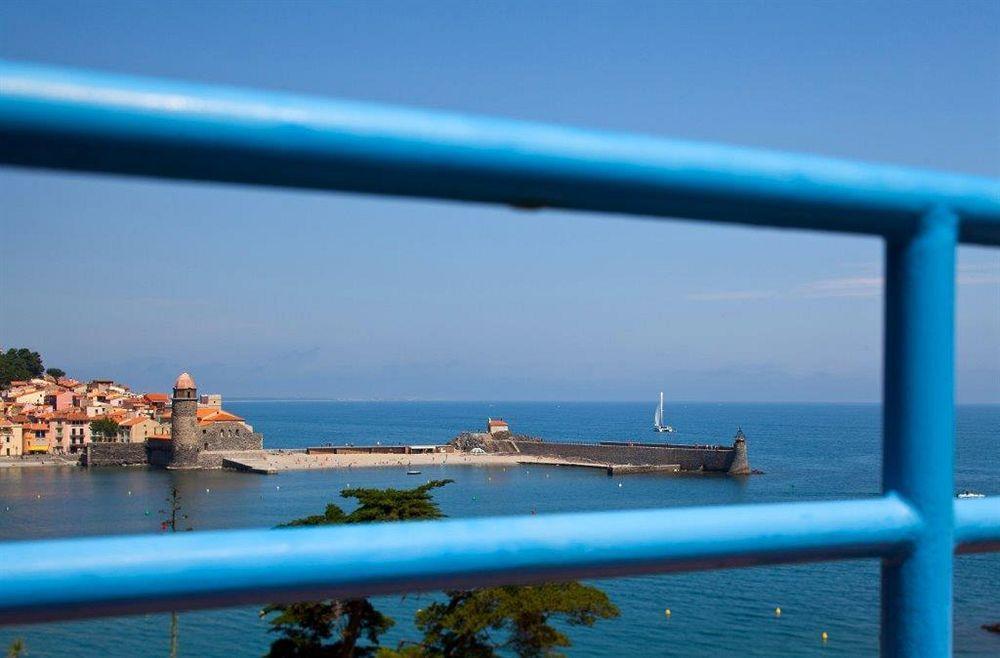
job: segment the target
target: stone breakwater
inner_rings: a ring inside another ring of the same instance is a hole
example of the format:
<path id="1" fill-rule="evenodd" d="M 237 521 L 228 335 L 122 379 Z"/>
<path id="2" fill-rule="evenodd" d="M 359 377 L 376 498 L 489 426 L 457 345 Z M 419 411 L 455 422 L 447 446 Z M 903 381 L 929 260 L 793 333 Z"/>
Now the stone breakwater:
<path id="1" fill-rule="evenodd" d="M 595 444 L 579 443 L 526 442 L 516 441 L 519 454 L 527 456 L 547 457 L 604 464 L 610 466 L 676 466 L 679 472 L 700 472 L 723 473 L 735 475 L 750 474 L 744 447 L 741 461 L 739 448 L 727 446 L 707 446 L 661 445 L 605 442 Z"/>
<path id="2" fill-rule="evenodd" d="M 493 434 L 464 432 L 450 442 L 461 452 L 480 452 L 499 455 L 515 455 L 523 459 L 530 458 L 579 465 L 589 464 L 606 466 L 610 472 L 683 472 L 722 473 L 732 475 L 746 475 L 752 473 L 747 452 L 745 435 L 739 430 L 732 445 L 694 445 L 629 442 L 566 443 L 545 441 L 536 437 L 503 433 Z"/>

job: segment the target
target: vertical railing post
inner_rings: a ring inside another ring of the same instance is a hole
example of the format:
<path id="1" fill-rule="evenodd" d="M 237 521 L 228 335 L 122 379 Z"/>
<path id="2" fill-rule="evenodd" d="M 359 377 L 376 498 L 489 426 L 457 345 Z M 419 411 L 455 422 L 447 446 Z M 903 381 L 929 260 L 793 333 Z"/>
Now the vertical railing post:
<path id="1" fill-rule="evenodd" d="M 883 656 L 950 656 L 952 647 L 953 473 L 954 448 L 954 276 L 958 221 L 947 209 L 934 209 L 919 219 L 911 233 L 887 237 L 885 275 L 883 491 L 897 493 L 915 508 L 924 523 L 911 548 L 902 555 L 884 559 L 882 567 L 882 601 L 881 650 Z"/>

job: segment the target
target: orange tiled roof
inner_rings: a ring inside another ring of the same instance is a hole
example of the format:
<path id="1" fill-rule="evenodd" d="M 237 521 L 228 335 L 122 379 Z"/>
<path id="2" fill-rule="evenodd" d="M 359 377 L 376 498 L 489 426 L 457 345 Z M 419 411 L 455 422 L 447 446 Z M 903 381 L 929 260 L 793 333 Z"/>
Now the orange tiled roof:
<path id="1" fill-rule="evenodd" d="M 505 421 L 501 419 L 490 419 L 488 422 L 490 427 L 505 426 L 510 425 Z"/>
<path id="2" fill-rule="evenodd" d="M 199 408 L 197 411 L 197 420 L 199 426 L 204 426 L 216 422 L 244 422 L 243 418 L 217 408 Z"/>
<path id="3" fill-rule="evenodd" d="M 160 402 L 165 403 L 170 401 L 170 396 L 164 393 L 147 393 L 143 396 L 150 402 Z"/>

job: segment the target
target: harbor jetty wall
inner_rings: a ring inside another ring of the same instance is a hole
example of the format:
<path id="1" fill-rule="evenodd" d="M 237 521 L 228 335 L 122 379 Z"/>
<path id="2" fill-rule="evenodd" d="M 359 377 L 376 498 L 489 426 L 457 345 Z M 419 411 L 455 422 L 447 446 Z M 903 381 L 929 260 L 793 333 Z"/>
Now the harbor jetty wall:
<path id="1" fill-rule="evenodd" d="M 736 434 L 732 445 L 705 445 L 610 441 L 590 443 L 546 441 L 538 437 L 504 432 L 496 433 L 464 432 L 456 436 L 450 443 L 459 451 L 501 454 L 516 454 L 579 465 L 588 464 L 602 465 L 619 472 L 702 472 L 747 475 L 752 473 L 749 463 L 745 436 L 740 428 Z"/>
<path id="2" fill-rule="evenodd" d="M 737 457 L 737 448 L 728 446 L 689 446 L 658 444 L 612 443 L 570 443 L 539 441 L 515 441 L 518 451 L 524 455 L 604 464 L 664 466 L 677 465 L 681 471 L 693 471 L 729 473 Z"/>

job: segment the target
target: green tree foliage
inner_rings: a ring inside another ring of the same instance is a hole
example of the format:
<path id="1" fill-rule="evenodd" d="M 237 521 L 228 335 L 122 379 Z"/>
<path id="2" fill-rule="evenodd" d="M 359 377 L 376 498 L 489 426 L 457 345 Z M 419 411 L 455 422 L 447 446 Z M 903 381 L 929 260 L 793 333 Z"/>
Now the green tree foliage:
<path id="1" fill-rule="evenodd" d="M 576 582 L 510 586 L 446 592 L 447 601 L 433 603 L 417 613 L 416 624 L 425 636 L 420 643 L 406 643 L 396 650 L 379 647 L 379 637 L 395 624 L 392 619 L 376 610 L 367 599 L 334 600 L 267 606 L 261 614 L 276 615 L 269 620 L 271 631 L 282 635 L 270 647 L 269 658 L 367 658 L 486 658 L 514 654 L 523 658 L 558 657 L 557 649 L 572 646 L 569 637 L 552 626 L 555 621 L 571 626 L 593 626 L 598 620 L 617 617 L 620 611 L 600 589 Z M 344 489 L 341 496 L 358 500 L 359 506 L 348 515 L 335 504 L 328 505 L 323 513 L 290 522 L 285 527 L 440 518 L 444 516 L 432 498 L 432 490 L 452 481 L 432 481 L 412 490 L 384 489 Z"/>
<path id="2" fill-rule="evenodd" d="M 44 372 L 48 375 L 58 380 L 60 378 L 65 377 L 66 373 L 64 370 L 57 368 L 49 368 Z"/>
<path id="3" fill-rule="evenodd" d="M 600 589 L 577 582 L 567 582 L 522 586 L 508 586 L 448 592 L 448 602 L 432 604 L 417 613 L 417 625 L 425 635 L 422 645 L 405 649 L 400 654 L 430 658 L 491 658 L 501 653 L 513 653 L 523 658 L 534 658 L 559 656 L 555 649 L 572 646 L 569 637 L 552 626 L 550 622 L 556 618 L 571 626 L 593 626 L 598 620 L 617 617 L 620 611 Z"/>
<path id="4" fill-rule="evenodd" d="M 368 599 L 348 599 L 296 603 L 283 605 L 269 605 L 264 610 L 264 614 L 278 613 L 276 617 L 270 618 L 271 631 L 283 635 L 271 644 L 268 657 L 290 658 L 294 657 L 327 658 L 365 657 L 374 655 L 378 649 L 379 637 L 395 624 L 391 618 L 376 610 Z M 358 645 L 362 639 L 368 640 L 369 645 Z"/>
<path id="5" fill-rule="evenodd" d="M 7 658 L 18 658 L 27 655 L 26 647 L 23 639 L 17 639 L 12 642 L 7 651 Z"/>
<path id="6" fill-rule="evenodd" d="M 329 525 L 347 523 L 347 516 L 340 507 L 335 504 L 327 504 L 324 514 L 318 515 L 314 515 L 295 520 L 285 524 L 281 524 L 279 527 L 314 526 L 319 525 Z M 342 494 L 348 490 L 344 490 Z"/>
<path id="7" fill-rule="evenodd" d="M 29 379 L 41 376 L 44 371 L 42 359 L 39 353 L 25 348 L 16 349 L 12 348 L 0 353 L 0 387 L 8 387 L 11 381 Z"/>
<path id="8" fill-rule="evenodd" d="M 268 605 L 261 615 L 276 615 L 268 620 L 272 632 L 282 635 L 270 645 L 268 658 L 363 658 L 375 655 L 381 635 L 394 625 L 394 621 L 374 608 L 368 599 L 346 599 Z M 341 497 L 357 499 L 358 507 L 348 514 L 335 504 L 328 505 L 323 514 L 310 516 L 290 522 L 282 527 L 329 525 L 440 518 L 444 516 L 432 497 L 432 491 L 448 484 L 453 480 L 435 480 L 409 490 L 355 488 L 342 490 Z M 367 645 L 358 644 L 366 639 Z"/>
<path id="9" fill-rule="evenodd" d="M 90 427 L 92 434 L 96 437 L 102 437 L 106 440 L 113 440 L 117 437 L 120 425 L 115 420 L 108 418 L 102 418 L 91 422 Z"/>

